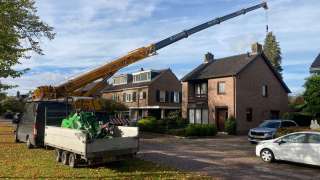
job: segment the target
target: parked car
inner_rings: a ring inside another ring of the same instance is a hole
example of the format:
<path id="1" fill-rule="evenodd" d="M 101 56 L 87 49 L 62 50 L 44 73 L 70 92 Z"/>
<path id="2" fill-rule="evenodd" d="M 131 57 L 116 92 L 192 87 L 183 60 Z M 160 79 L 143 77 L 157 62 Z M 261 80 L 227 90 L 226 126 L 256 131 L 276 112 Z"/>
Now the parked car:
<path id="1" fill-rule="evenodd" d="M 278 128 L 299 126 L 294 121 L 290 120 L 265 120 L 264 122 L 260 124 L 257 128 L 250 129 L 248 133 L 248 140 L 252 143 L 256 143 L 262 140 L 266 140 L 275 138 L 275 135 Z"/>
<path id="2" fill-rule="evenodd" d="M 297 132 L 293 133 L 271 140 L 261 141 L 256 147 L 256 155 L 260 157 L 265 162 L 271 162 L 275 160 L 282 160 L 294 162 L 307 164 L 320 166 L 320 132 Z"/>

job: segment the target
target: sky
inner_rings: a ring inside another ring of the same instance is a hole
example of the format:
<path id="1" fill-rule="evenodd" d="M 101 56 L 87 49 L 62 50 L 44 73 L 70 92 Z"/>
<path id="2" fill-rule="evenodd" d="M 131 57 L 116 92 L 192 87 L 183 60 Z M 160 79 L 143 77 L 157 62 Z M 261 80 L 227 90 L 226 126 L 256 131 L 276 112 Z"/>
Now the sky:
<path id="1" fill-rule="evenodd" d="M 136 48 L 154 43 L 174 34 L 220 16 L 260 3 L 262 1 L 240 0 L 96 0 L 92 1 L 84 0 L 37 0 L 36 4 L 40 18 L 55 28 L 56 38 L 51 41 L 43 39 L 41 44 L 45 54 L 41 56 L 32 53 L 32 58 L 28 60 L 22 60 L 22 64 L 15 66 L 16 69 L 30 68 L 31 70 L 20 78 L 12 79 L 1 79 L 1 83 L 17 84 L 19 87 L 8 91 L 12 95 L 18 90 L 23 93 L 30 91 L 41 85 L 58 85 L 85 72 L 117 58 Z M 303 92 L 303 85 L 305 80 L 309 75 L 309 67 L 320 51 L 319 43 L 320 39 L 320 10 L 320 0 L 268 0 L 269 8 L 266 12 L 262 9 L 256 10 L 245 15 L 240 16 L 207 29 L 158 51 L 158 55 L 150 57 L 123 69 L 118 73 L 128 73 L 137 71 L 141 68 L 148 69 L 158 69 L 171 68 L 178 78 L 182 77 L 194 68 L 203 62 L 204 53 L 210 52 L 214 54 L 215 58 L 220 58 L 249 52 L 251 44 L 255 42 L 263 43 L 266 33 L 265 28 L 267 24 L 278 40 L 282 51 L 282 63 L 284 80 L 295 95 Z"/>

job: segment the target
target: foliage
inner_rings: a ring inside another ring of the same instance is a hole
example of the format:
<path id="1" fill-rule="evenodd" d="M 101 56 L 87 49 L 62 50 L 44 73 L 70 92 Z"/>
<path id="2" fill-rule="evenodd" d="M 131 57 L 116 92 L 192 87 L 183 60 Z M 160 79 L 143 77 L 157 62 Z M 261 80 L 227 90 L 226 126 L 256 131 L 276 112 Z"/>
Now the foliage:
<path id="1" fill-rule="evenodd" d="M 177 129 L 170 129 L 166 132 L 171 135 L 181 136 L 185 136 L 186 130 L 186 128 L 179 128 Z"/>
<path id="2" fill-rule="evenodd" d="M 21 76 L 21 75 L 28 70 L 26 69 L 19 71 L 12 68 L 14 65 L 22 63 L 19 61 L 23 58 L 28 60 L 31 51 L 41 55 L 43 54 L 42 50 L 39 43 L 42 37 L 48 38 L 50 40 L 54 38 L 53 28 L 41 20 L 37 13 L 34 0 L 6 0 L 4 1 L 0 1 L 0 59 L 1 64 L 0 69 L 0 78 L 14 77 L 13 78 Z M 0 91 L 7 89 L 12 87 L 9 85 L 0 85 Z"/>
<path id="3" fill-rule="evenodd" d="M 166 126 L 166 130 L 167 129 L 182 128 L 186 126 L 187 125 L 185 120 L 181 118 L 181 112 L 179 111 L 171 111 L 167 114 L 169 115 L 164 119 L 162 120 L 164 125 Z"/>
<path id="4" fill-rule="evenodd" d="M 217 128 L 212 124 L 190 124 L 186 127 L 185 134 L 187 136 L 215 136 L 217 133 Z"/>
<path id="5" fill-rule="evenodd" d="M 297 112 L 302 112 L 306 106 L 306 103 L 302 95 L 298 95 L 296 96 L 289 96 L 289 107 L 292 111 Z"/>
<path id="6" fill-rule="evenodd" d="M 0 106 L 1 104 L 1 114 L 5 112 L 23 112 L 24 108 L 24 104 L 23 102 L 18 100 L 13 97 L 9 97 L 5 98 L 5 99 L 1 101 Z"/>
<path id="7" fill-rule="evenodd" d="M 56 162 L 54 159 L 54 151 L 50 150 L 46 150 L 38 148 L 30 150 L 26 148 L 24 143 L 13 143 L 14 141 L 13 128 L 7 123 L 0 122 L 0 129 L 1 135 L 0 142 L 1 146 L 0 151 L 1 156 L 0 161 L 1 166 L 0 171 L 0 179 L 4 178 L 5 179 L 203 179 L 211 179 L 205 176 L 201 176 L 180 171 L 168 167 L 162 166 L 135 158 L 136 159 L 127 160 L 119 162 L 109 163 L 95 167 L 83 167 L 74 169 Z"/>
<path id="8" fill-rule="evenodd" d="M 141 131 L 145 131 L 154 132 L 155 130 L 156 128 L 157 130 L 157 123 L 158 125 L 156 118 L 154 117 L 145 117 L 147 118 L 140 119 L 137 123 L 137 125 Z"/>
<path id="9" fill-rule="evenodd" d="M 236 124 L 236 119 L 232 116 L 228 118 L 225 123 L 225 130 L 228 134 L 233 135 L 237 134 L 236 133 L 236 127 L 237 129 Z"/>
<path id="10" fill-rule="evenodd" d="M 118 111 L 127 111 L 128 109 L 129 108 L 125 105 L 119 102 L 109 99 L 102 99 L 101 97 L 100 102 L 102 105 L 103 109 L 107 110 L 108 113 L 113 114 Z"/>
<path id="11" fill-rule="evenodd" d="M 300 112 L 288 112 L 283 114 L 282 119 L 292 120 L 296 122 L 299 126 L 309 126 L 311 124 L 311 120 L 313 119 L 312 115 L 308 114 L 310 113 Z"/>
<path id="12" fill-rule="evenodd" d="M 312 75 L 312 76 L 308 78 L 304 85 L 305 89 L 303 96 L 306 102 L 306 111 L 311 113 L 314 117 L 319 117 L 320 115 L 320 75 Z"/>
<path id="13" fill-rule="evenodd" d="M 282 70 L 281 63 L 282 58 L 281 55 L 281 51 L 280 47 L 279 42 L 277 42 L 275 35 L 271 32 L 269 32 L 266 36 L 264 43 L 264 48 L 263 46 L 264 52 L 264 53 L 267 57 L 277 72 L 281 75 L 283 68 Z"/>
<path id="14" fill-rule="evenodd" d="M 315 131 L 320 132 L 320 130 L 312 130 L 308 127 L 289 127 L 287 128 L 279 128 L 276 133 L 276 137 L 278 137 L 288 134 L 296 132 L 307 131 Z"/>

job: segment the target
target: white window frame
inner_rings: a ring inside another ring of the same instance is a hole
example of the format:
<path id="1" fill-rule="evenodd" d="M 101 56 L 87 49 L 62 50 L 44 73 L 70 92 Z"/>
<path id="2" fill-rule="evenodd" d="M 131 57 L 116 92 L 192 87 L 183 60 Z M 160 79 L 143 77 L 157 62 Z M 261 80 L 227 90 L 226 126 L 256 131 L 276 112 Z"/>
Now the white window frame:
<path id="1" fill-rule="evenodd" d="M 262 96 L 264 97 L 268 97 L 268 86 L 267 85 L 263 85 L 262 88 Z"/>
<path id="2" fill-rule="evenodd" d="M 126 93 L 126 102 L 133 102 L 133 93 Z"/>
<path id="3" fill-rule="evenodd" d="M 174 92 L 174 103 L 179 103 L 180 99 L 180 97 L 178 96 L 180 96 L 179 92 L 175 91 Z"/>
<path id="4" fill-rule="evenodd" d="M 190 124 L 194 124 L 195 122 L 195 115 L 194 117 L 195 113 L 195 109 L 189 109 L 189 122 Z"/>
<path id="5" fill-rule="evenodd" d="M 225 87 L 226 83 L 222 81 L 220 82 L 218 82 L 218 94 L 225 94 L 226 92 L 226 91 Z"/>
<path id="6" fill-rule="evenodd" d="M 160 103 L 161 102 L 166 102 L 166 91 L 160 91 L 159 96 Z"/>

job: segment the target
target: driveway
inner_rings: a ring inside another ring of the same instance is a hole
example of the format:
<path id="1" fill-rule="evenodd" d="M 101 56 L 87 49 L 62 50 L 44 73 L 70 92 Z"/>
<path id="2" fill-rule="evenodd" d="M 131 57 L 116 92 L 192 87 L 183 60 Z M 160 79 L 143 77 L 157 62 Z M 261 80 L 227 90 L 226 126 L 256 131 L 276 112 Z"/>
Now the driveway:
<path id="1" fill-rule="evenodd" d="M 197 139 L 190 139 L 178 138 L 173 136 L 154 134 L 143 134 L 140 143 L 140 150 L 139 157 L 146 160 L 173 167 L 183 170 L 197 172 L 215 177 L 220 179 L 305 179 L 320 179 L 320 168 L 318 167 L 304 165 L 286 162 L 277 162 L 269 164 L 262 162 L 259 158 L 255 156 L 255 146 L 248 143 L 245 136 L 235 136 L 219 135 L 213 138 Z"/>

